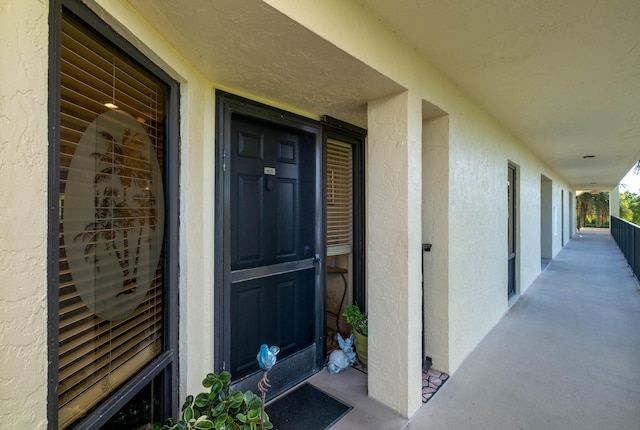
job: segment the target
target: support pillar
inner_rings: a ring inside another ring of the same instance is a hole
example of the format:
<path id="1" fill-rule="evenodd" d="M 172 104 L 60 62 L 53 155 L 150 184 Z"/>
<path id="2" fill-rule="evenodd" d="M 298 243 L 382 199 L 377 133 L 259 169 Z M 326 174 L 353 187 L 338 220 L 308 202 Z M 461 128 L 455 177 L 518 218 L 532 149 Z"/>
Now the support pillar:
<path id="1" fill-rule="evenodd" d="M 620 217 L 620 189 L 618 185 L 610 191 L 610 215 L 613 216 Z"/>
<path id="2" fill-rule="evenodd" d="M 368 381 L 369 395 L 407 417 L 413 415 L 421 405 L 422 326 L 421 259 L 421 202 L 422 198 L 421 133 L 421 100 L 415 99 L 408 91 L 397 95 L 368 102 L 367 215 L 367 294 L 369 318 L 369 376 Z"/>

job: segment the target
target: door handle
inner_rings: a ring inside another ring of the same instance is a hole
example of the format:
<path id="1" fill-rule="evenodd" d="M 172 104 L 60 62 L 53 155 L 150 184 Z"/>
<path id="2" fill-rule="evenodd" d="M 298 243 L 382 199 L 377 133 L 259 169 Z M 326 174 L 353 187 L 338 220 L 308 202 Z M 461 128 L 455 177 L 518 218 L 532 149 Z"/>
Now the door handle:
<path id="1" fill-rule="evenodd" d="M 322 258 L 319 256 L 321 255 L 316 253 L 314 257 L 314 263 L 316 271 L 316 274 L 322 273 L 321 272 Z"/>

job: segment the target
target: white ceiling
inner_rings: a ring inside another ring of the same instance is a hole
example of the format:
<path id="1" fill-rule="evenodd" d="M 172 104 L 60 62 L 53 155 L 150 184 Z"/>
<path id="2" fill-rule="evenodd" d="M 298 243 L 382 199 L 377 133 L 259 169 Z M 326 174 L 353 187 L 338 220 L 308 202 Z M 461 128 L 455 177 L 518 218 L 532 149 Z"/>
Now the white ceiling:
<path id="1" fill-rule="evenodd" d="M 362 0 L 363 5 L 412 45 L 436 67 L 464 89 L 537 154 L 578 189 L 612 189 L 640 157 L 640 0 L 399 0 Z M 596 155 L 591 159 L 583 159 L 583 155 Z"/>
<path id="2" fill-rule="evenodd" d="M 358 0 L 366 10 L 378 18 L 484 107 L 501 123 L 577 189 L 612 189 L 640 157 L 640 0 Z M 312 113 L 327 114 L 366 127 L 366 101 L 402 90 L 398 85 L 326 42 L 258 0 L 128 0 L 142 16 L 162 31 L 175 47 L 208 78 L 215 82 Z M 585 154 L 596 158 L 583 159 Z"/>
<path id="3" fill-rule="evenodd" d="M 127 0 L 144 18 L 158 28 L 176 49 L 206 77 L 221 86 L 242 91 L 250 96 L 278 102 L 310 115 L 328 115 L 366 128 L 366 101 L 401 92 L 402 87 L 329 43 L 259 0 L 139 0 Z"/>

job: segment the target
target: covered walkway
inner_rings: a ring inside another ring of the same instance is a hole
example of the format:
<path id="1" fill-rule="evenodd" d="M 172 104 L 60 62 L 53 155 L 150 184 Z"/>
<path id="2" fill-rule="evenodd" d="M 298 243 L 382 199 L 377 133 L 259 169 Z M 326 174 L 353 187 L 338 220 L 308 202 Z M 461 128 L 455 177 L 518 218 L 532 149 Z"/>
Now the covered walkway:
<path id="1" fill-rule="evenodd" d="M 409 422 L 366 397 L 366 378 L 352 368 L 344 378 L 335 378 L 324 370 L 310 381 L 354 406 L 353 410 L 335 425 L 332 430 L 368 428 L 383 429 L 508 429 L 512 430 L 571 429 L 640 429 L 640 290 L 632 277 L 624 259 L 608 231 L 584 231 L 577 234 L 553 260 L 433 398 L 419 410 Z"/>

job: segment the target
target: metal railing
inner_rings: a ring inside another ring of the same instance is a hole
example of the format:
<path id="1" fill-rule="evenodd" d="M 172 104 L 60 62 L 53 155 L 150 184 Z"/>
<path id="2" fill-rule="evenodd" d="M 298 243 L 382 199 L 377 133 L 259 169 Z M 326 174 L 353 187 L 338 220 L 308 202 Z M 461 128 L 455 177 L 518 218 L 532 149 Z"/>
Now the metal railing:
<path id="1" fill-rule="evenodd" d="M 640 279 L 640 226 L 614 216 L 611 216 L 611 234 L 625 257 L 636 279 Z"/>

